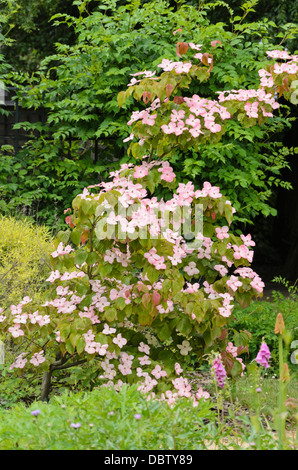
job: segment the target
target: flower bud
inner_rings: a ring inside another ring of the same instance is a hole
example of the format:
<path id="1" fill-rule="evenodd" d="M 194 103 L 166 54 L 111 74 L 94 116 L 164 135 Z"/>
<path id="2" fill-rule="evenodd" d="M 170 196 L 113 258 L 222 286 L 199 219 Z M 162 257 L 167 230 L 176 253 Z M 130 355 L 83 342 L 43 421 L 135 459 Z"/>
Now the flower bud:
<path id="1" fill-rule="evenodd" d="M 285 326 L 283 318 L 281 313 L 278 313 L 276 320 L 274 332 L 276 333 L 274 334 L 282 334 L 284 332 L 285 328 Z"/>

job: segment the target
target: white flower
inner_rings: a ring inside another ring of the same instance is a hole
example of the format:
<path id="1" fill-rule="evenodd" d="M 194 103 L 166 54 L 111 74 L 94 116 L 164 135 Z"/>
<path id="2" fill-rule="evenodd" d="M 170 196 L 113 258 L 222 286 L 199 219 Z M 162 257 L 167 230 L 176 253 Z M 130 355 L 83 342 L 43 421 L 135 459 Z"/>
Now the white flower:
<path id="1" fill-rule="evenodd" d="M 192 350 L 192 346 L 191 348 L 189 341 L 185 340 L 184 340 L 181 345 L 177 345 L 180 350 L 180 354 L 185 356 Z"/>

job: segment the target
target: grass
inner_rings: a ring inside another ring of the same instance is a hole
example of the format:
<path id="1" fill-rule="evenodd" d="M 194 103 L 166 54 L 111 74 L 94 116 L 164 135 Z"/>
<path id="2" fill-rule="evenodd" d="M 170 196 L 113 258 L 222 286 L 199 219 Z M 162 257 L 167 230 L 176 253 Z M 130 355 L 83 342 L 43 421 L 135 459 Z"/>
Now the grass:
<path id="1" fill-rule="evenodd" d="M 208 388 L 212 399 L 201 400 L 198 407 L 194 408 L 190 400 L 182 397 L 173 407 L 156 399 L 147 400 L 137 389 L 137 385 L 126 386 L 119 392 L 105 387 L 101 387 L 90 392 L 65 392 L 53 395 L 48 403 L 35 401 L 28 405 L 23 402 L 13 405 L 9 408 L 0 407 L 0 450 L 111 450 L 115 451 L 130 450 L 229 450 L 233 449 L 262 450 L 280 449 L 276 417 L 280 384 L 278 378 L 269 375 L 257 377 L 261 392 L 256 392 L 256 376 L 253 369 L 247 374 L 234 380 L 228 380 L 224 389 L 216 390 L 212 382 Z M 298 377 L 293 375 L 287 386 L 287 401 L 291 398 L 293 406 L 287 406 L 286 432 L 282 444 L 282 450 L 298 449 L 296 437 L 298 402 Z"/>
<path id="2" fill-rule="evenodd" d="M 89 392 L 64 393 L 60 396 L 55 396 L 47 403 L 37 401 L 28 406 L 21 404 L 16 405 L 10 410 L 0 410 L 0 450 L 111 450 L 115 451 L 130 450 L 205 450 L 256 449 L 257 436 L 254 427 L 248 420 L 238 421 L 236 426 L 231 424 L 232 414 L 229 418 L 230 423 L 223 421 L 217 423 L 217 412 L 210 400 L 202 401 L 195 409 L 189 400 L 182 398 L 175 405 L 171 406 L 157 400 L 148 400 L 137 391 L 135 386 L 125 386 L 120 392 L 110 389 L 103 388 Z M 259 429 L 260 443 L 259 448 L 263 450 L 278 448 L 278 442 L 269 428 Z M 291 449 L 290 443 L 285 448 Z"/>
<path id="3" fill-rule="evenodd" d="M 279 389 L 279 379 L 274 375 L 273 377 L 263 377 L 259 384 L 261 391 L 259 392 L 260 408 L 260 412 L 269 419 L 272 418 L 278 403 L 277 400 Z M 255 405 L 255 399 L 254 395 L 255 385 L 253 380 L 248 376 L 244 376 L 239 378 L 235 381 L 235 385 L 232 391 L 232 395 L 233 401 L 245 407 L 249 410 L 253 409 Z M 287 400 L 291 399 L 295 402 L 297 402 L 297 412 L 298 410 L 298 376 L 294 376 L 289 383 L 287 393 Z"/>

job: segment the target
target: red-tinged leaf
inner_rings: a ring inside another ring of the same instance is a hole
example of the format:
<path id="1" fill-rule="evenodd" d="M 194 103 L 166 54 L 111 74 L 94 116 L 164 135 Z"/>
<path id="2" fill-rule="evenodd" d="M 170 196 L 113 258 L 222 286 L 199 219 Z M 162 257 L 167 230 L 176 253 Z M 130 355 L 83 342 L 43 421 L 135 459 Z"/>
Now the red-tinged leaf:
<path id="1" fill-rule="evenodd" d="M 71 228 L 75 227 L 74 226 L 72 219 L 72 216 L 67 216 L 65 219 L 65 221 L 70 227 Z"/>
<path id="2" fill-rule="evenodd" d="M 142 95 L 143 102 L 146 104 L 150 101 L 151 97 L 151 92 L 147 91 L 144 91 Z"/>
<path id="3" fill-rule="evenodd" d="M 228 351 L 222 351 L 221 354 L 222 362 L 225 368 L 228 375 L 230 374 L 232 369 L 234 365 L 235 360 L 232 354 L 227 352 Z"/>
<path id="4" fill-rule="evenodd" d="M 288 77 L 285 77 L 283 80 L 284 90 L 288 92 L 290 91 L 289 86 L 289 81 Z"/>
<path id="5" fill-rule="evenodd" d="M 219 335 L 219 340 L 223 341 L 227 336 L 228 332 L 227 329 L 223 329 L 220 336 Z"/>
<path id="6" fill-rule="evenodd" d="M 88 237 L 89 229 L 88 229 L 84 230 L 84 231 L 81 236 L 81 243 L 84 244 L 88 239 Z"/>
<path id="7" fill-rule="evenodd" d="M 151 304 L 152 298 L 151 294 L 147 293 L 144 293 L 142 297 L 142 302 L 145 308 L 148 309 L 149 305 Z"/>
<path id="8" fill-rule="evenodd" d="M 175 96 L 173 101 L 175 102 L 173 103 L 180 104 L 184 102 L 184 98 L 181 96 Z"/>
<path id="9" fill-rule="evenodd" d="M 129 298 L 130 294 L 131 294 L 130 290 L 126 290 L 125 293 L 125 297 L 128 298 Z"/>
<path id="10" fill-rule="evenodd" d="M 152 299 L 153 303 L 155 306 L 159 304 L 161 299 L 161 295 L 157 292 L 154 292 L 152 296 Z"/>
<path id="11" fill-rule="evenodd" d="M 176 53 L 178 57 L 180 57 L 185 54 L 187 53 L 188 47 L 189 49 L 188 43 L 180 42 L 177 43 Z"/>
<path id="12" fill-rule="evenodd" d="M 221 45 L 221 41 L 217 40 L 213 41 L 211 41 L 211 45 L 213 49 L 216 45 L 217 44 Z"/>
<path id="13" fill-rule="evenodd" d="M 213 55 L 208 53 L 204 53 L 202 56 L 202 63 L 207 66 L 209 66 L 209 71 L 211 72 L 213 68 Z"/>
<path id="14" fill-rule="evenodd" d="M 173 90 L 174 86 L 170 83 L 169 82 L 166 86 L 166 94 L 168 98 L 171 94 Z"/>
<path id="15" fill-rule="evenodd" d="M 246 346 L 238 346 L 237 351 L 237 356 L 238 356 L 246 352 L 249 353 L 249 350 L 248 345 Z"/>

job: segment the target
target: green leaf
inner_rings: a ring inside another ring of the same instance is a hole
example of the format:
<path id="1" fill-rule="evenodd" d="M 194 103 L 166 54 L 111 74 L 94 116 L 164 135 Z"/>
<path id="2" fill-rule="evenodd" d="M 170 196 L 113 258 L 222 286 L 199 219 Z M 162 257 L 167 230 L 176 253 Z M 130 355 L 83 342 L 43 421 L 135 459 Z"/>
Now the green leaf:
<path id="1" fill-rule="evenodd" d="M 86 344 L 84 339 L 81 335 L 79 339 L 76 343 L 76 349 L 79 355 L 80 354 L 84 351 L 84 349 Z"/>
<path id="2" fill-rule="evenodd" d="M 69 337 L 69 339 L 71 343 L 74 346 L 72 347 L 76 347 L 77 342 L 78 342 L 81 337 L 82 336 L 78 333 L 71 333 Z"/>
<path id="3" fill-rule="evenodd" d="M 81 241 L 81 232 L 77 229 L 76 228 L 72 230 L 70 237 L 72 242 L 77 246 L 79 246 Z"/>
<path id="4" fill-rule="evenodd" d="M 88 256 L 88 252 L 84 249 L 80 249 L 82 250 L 78 250 L 75 254 L 75 264 L 80 265 L 81 265 L 85 262 L 86 262 Z"/>
<path id="5" fill-rule="evenodd" d="M 67 340 L 65 344 L 66 350 L 71 354 L 73 354 L 75 349 L 70 340 L 71 339 L 67 339 Z"/>
<path id="6" fill-rule="evenodd" d="M 57 237 L 59 241 L 65 243 L 63 244 L 67 244 L 69 240 L 70 236 L 70 230 L 65 230 L 67 231 L 59 231 L 57 235 Z"/>
<path id="7" fill-rule="evenodd" d="M 184 335 L 187 336 L 191 333 L 192 329 L 192 325 L 188 317 L 184 317 L 179 320 L 176 326 L 177 330 Z"/>
<path id="8" fill-rule="evenodd" d="M 167 323 L 165 323 L 162 327 L 158 329 L 157 334 L 160 340 L 163 341 L 164 341 L 170 338 L 172 333 L 172 331 Z"/>
<path id="9" fill-rule="evenodd" d="M 69 323 L 64 323 L 60 327 L 58 323 L 58 327 L 60 334 L 61 339 L 64 343 L 66 341 L 70 333 L 71 329 L 71 324 Z"/>
<path id="10" fill-rule="evenodd" d="M 113 322 L 117 317 L 117 312 L 116 308 L 112 307 L 109 307 L 105 309 L 104 312 L 105 317 L 108 322 Z"/>
<path id="11" fill-rule="evenodd" d="M 126 91 L 122 91 L 117 95 L 117 99 L 119 107 L 121 108 L 125 102 L 127 98 Z"/>
<path id="12" fill-rule="evenodd" d="M 99 260 L 99 258 L 98 254 L 94 251 L 89 253 L 88 254 L 88 255 L 86 259 L 86 262 L 89 266 L 92 265 L 96 264 Z"/>
<path id="13" fill-rule="evenodd" d="M 159 278 L 159 274 L 160 274 L 158 270 L 156 270 L 153 266 L 149 266 L 146 270 L 146 273 L 149 280 L 152 283 L 156 282 Z"/>

